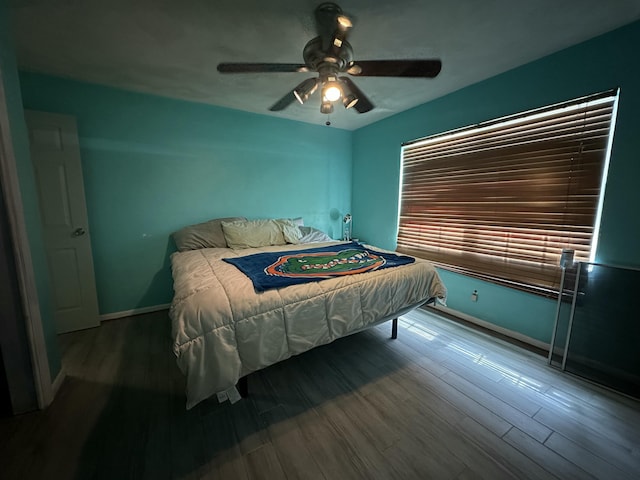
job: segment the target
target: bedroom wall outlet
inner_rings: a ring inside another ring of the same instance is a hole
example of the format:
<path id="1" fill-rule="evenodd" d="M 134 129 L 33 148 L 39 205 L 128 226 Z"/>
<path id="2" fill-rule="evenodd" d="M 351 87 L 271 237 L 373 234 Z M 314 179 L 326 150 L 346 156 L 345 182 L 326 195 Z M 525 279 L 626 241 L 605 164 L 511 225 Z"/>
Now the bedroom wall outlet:
<path id="1" fill-rule="evenodd" d="M 471 301 L 473 302 L 477 302 L 478 298 L 478 293 L 475 289 L 471 295 Z"/>

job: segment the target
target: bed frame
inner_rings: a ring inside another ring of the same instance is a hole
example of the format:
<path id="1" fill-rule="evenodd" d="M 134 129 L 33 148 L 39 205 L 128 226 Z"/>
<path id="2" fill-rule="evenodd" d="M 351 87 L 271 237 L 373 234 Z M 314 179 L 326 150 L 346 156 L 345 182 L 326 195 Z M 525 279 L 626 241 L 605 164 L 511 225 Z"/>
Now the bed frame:
<path id="1" fill-rule="evenodd" d="M 236 387 L 241 397 L 244 398 L 248 397 L 249 393 L 248 384 L 248 378 L 250 374 L 247 374 L 239 379 Z M 391 339 L 397 339 L 398 325 L 398 318 L 401 314 L 391 319 L 392 323 L 391 334 Z M 436 299 L 435 298 L 431 298 L 421 305 L 427 305 L 434 304 Z M 410 308 L 409 311 L 420 306 L 422 306 L 418 305 Z M 402 314 L 407 313 L 405 310 Z"/>

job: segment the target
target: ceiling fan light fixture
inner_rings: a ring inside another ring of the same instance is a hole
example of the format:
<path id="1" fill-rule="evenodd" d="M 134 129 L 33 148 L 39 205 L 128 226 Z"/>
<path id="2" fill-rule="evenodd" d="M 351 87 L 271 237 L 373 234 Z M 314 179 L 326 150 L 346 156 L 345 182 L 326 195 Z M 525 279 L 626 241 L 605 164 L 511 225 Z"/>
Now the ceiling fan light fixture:
<path id="1" fill-rule="evenodd" d="M 329 114 L 333 113 L 333 105 L 331 102 L 327 101 L 323 101 L 321 105 L 321 109 L 320 110 L 322 114 Z"/>
<path id="2" fill-rule="evenodd" d="M 346 110 L 347 109 L 351 108 L 357 104 L 359 99 L 357 95 L 353 92 L 348 83 L 345 82 L 344 79 L 341 79 L 340 83 L 342 95 L 342 102 Z"/>
<path id="3" fill-rule="evenodd" d="M 344 95 L 342 101 L 345 108 L 346 109 L 347 109 L 351 108 L 357 104 L 359 99 L 353 94 L 351 93 L 352 94 Z"/>
<path id="4" fill-rule="evenodd" d="M 314 78 L 310 78 L 294 89 L 293 93 L 298 102 L 302 104 L 315 92 L 318 86 L 318 80 Z"/>

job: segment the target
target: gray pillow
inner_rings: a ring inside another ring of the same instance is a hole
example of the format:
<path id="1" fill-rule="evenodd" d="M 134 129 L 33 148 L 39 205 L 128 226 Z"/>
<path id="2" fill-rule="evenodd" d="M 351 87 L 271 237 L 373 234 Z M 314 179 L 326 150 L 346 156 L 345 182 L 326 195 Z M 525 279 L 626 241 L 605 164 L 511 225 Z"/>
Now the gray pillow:
<path id="1" fill-rule="evenodd" d="M 187 226 L 173 233 L 172 236 L 179 252 L 204 248 L 228 248 L 222 227 L 222 221 L 229 222 L 247 219 L 243 217 L 227 217 L 225 218 L 213 219 L 209 221 L 193 225 Z"/>

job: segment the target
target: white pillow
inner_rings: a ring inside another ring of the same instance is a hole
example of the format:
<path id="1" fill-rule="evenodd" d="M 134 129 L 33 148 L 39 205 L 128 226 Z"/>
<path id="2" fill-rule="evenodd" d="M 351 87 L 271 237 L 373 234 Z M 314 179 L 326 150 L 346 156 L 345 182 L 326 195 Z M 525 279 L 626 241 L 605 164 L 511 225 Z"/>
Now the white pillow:
<path id="1" fill-rule="evenodd" d="M 327 242 L 334 240 L 325 233 L 320 230 L 316 229 L 312 227 L 306 227 L 298 227 L 302 236 L 298 243 L 306 243 Z"/>
<path id="2" fill-rule="evenodd" d="M 302 237 L 302 233 L 296 223 L 296 219 L 280 219 L 276 221 L 280 224 L 284 238 L 286 242 L 292 244 L 299 244 Z"/>
<path id="3" fill-rule="evenodd" d="M 229 247 L 235 249 L 252 248 L 273 245 L 284 245 L 286 242 L 281 223 L 272 219 L 266 219 L 262 220 L 237 221 L 233 222 L 222 222 L 222 226 L 225 238 Z"/>

